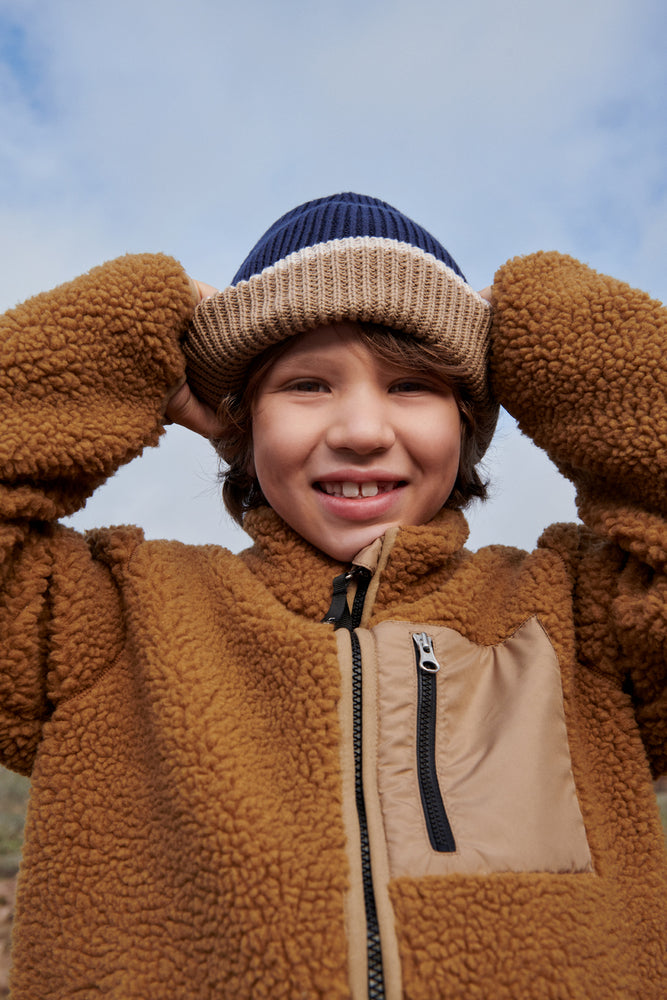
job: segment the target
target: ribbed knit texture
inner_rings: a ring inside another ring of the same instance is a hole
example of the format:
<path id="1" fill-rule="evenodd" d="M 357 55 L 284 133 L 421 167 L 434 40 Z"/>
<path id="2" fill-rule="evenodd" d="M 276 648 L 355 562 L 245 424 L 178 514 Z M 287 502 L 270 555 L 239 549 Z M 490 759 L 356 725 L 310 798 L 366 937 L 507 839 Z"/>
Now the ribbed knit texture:
<path id="1" fill-rule="evenodd" d="M 466 383 L 474 402 L 488 414 L 498 410 L 490 395 L 487 378 L 488 343 L 491 312 L 489 305 L 452 270 L 423 250 L 387 239 L 356 237 L 303 249 L 240 284 L 228 288 L 199 304 L 184 344 L 190 384 L 200 399 L 216 409 L 224 395 L 240 390 L 248 364 L 264 350 L 290 336 L 319 326 L 343 321 L 376 323 L 413 334 L 417 339 L 442 349 L 443 356 L 451 363 L 464 366 L 467 373 Z"/>
<path id="2" fill-rule="evenodd" d="M 399 241 L 421 249 L 442 261 L 465 280 L 464 276 L 455 261 L 439 241 L 421 226 L 387 203 L 376 198 L 349 192 L 313 200 L 299 206 L 280 217 L 260 239 L 238 270 L 232 281 L 233 286 L 302 248 L 333 240 L 359 236 L 371 236 Z"/>
<path id="3" fill-rule="evenodd" d="M 291 336 L 324 325 L 346 321 L 375 323 L 408 333 L 441 351 L 446 362 L 464 367 L 464 382 L 478 411 L 479 425 L 489 428 L 488 445 L 499 410 L 490 393 L 487 378 L 490 307 L 466 282 L 457 264 L 441 244 L 422 227 L 385 202 L 367 196 L 348 193 L 310 201 L 285 214 L 266 231 L 241 266 L 232 285 L 201 303 L 183 344 L 188 366 L 188 379 L 197 396 L 216 410 L 224 396 L 241 390 L 248 364 L 267 348 Z"/>

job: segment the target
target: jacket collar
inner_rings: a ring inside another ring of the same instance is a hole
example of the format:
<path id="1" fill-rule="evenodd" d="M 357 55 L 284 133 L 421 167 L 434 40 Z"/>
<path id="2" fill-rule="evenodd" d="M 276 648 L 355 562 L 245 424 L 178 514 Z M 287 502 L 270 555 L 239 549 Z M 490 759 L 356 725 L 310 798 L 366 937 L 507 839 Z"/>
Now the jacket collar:
<path id="1" fill-rule="evenodd" d="M 246 514 L 244 528 L 255 544 L 240 555 L 251 571 L 286 608 L 315 620 L 321 620 L 330 606 L 332 580 L 346 568 L 311 545 L 295 532 L 271 509 L 263 507 Z M 361 552 L 354 561 L 379 575 L 376 606 L 380 607 L 397 600 L 420 583 L 429 590 L 428 581 L 450 574 L 457 563 L 468 534 L 467 522 L 460 511 L 443 510 L 427 525 L 396 528 Z"/>

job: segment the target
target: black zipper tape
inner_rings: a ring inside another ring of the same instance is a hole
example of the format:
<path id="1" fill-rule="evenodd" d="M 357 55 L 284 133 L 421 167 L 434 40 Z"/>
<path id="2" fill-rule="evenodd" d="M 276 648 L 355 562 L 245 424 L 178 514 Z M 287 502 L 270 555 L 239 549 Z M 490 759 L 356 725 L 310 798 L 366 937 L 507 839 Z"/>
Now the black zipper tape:
<path id="1" fill-rule="evenodd" d="M 363 716 L 362 664 L 361 649 L 358 637 L 354 630 L 360 625 L 367 589 L 372 573 L 363 567 L 354 567 L 349 571 L 336 577 L 333 583 L 333 594 L 330 608 L 323 621 L 333 624 L 335 629 L 346 628 L 350 635 L 352 666 L 353 747 L 355 774 L 355 798 L 360 834 L 360 847 L 363 891 L 367 932 L 367 975 L 369 1000 L 384 1000 L 385 994 L 381 941 L 373 886 L 369 836 L 363 789 Z M 351 611 L 347 604 L 347 588 L 351 580 L 357 578 L 357 588 Z"/>
<path id="2" fill-rule="evenodd" d="M 417 670 L 418 690 L 416 748 L 419 789 L 429 839 L 432 849 L 440 853 L 452 853 L 456 851 L 456 845 L 442 797 L 436 768 L 435 755 L 437 697 L 437 676 L 440 666 L 435 656 L 431 637 L 424 633 L 415 633 L 413 637 Z"/>
<path id="3" fill-rule="evenodd" d="M 385 996 L 381 944 L 373 886 L 369 837 L 363 789 L 362 740 L 362 675 L 361 652 L 358 636 L 350 631 L 353 667 L 352 680 L 353 706 L 353 734 L 355 769 L 355 794 L 360 833 L 361 867 L 367 929 L 367 963 L 369 1000 L 383 1000 Z"/>

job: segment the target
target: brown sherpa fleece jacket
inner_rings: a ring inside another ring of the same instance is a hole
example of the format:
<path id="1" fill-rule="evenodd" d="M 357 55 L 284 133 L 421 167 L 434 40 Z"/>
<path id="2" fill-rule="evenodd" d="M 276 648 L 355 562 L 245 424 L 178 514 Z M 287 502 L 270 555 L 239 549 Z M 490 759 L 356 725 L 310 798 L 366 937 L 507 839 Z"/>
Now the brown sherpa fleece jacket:
<path id="1" fill-rule="evenodd" d="M 6 765 L 33 776 L 14 939 L 14 1000 L 53 998 L 328 998 L 659 999 L 666 989 L 667 865 L 650 777 L 667 770 L 667 530 L 665 526 L 667 419 L 667 312 L 650 298 L 559 254 L 538 254 L 506 263 L 495 278 L 492 377 L 498 398 L 577 486 L 583 525 L 554 525 L 531 555 L 497 545 L 469 554 L 463 515 L 445 511 L 428 525 L 394 530 L 358 556 L 348 581 L 353 610 L 327 625 L 333 580 L 347 570 L 315 550 L 264 508 L 247 518 L 256 545 L 238 557 L 217 547 L 146 541 L 132 526 L 79 534 L 58 524 L 119 466 L 159 440 L 164 396 L 184 373 L 179 343 L 193 305 L 180 265 L 162 256 L 124 257 L 10 312 L 2 319 L 0 393 L 2 408 L 0 570 L 0 754 Z"/>

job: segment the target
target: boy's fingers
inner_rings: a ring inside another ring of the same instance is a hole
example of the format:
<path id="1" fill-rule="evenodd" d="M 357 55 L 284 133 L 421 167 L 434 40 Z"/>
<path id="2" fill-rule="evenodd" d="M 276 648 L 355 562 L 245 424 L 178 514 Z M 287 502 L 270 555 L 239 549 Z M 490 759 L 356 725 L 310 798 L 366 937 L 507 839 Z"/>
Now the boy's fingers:
<path id="1" fill-rule="evenodd" d="M 189 280 L 193 295 L 195 306 L 205 299 L 217 294 L 218 289 L 213 286 L 189 277 Z"/>
<path id="2" fill-rule="evenodd" d="M 477 293 L 483 298 L 490 303 L 492 302 L 492 286 L 488 286 L 481 290 Z"/>
<path id="3" fill-rule="evenodd" d="M 222 429 L 221 425 L 212 409 L 198 400 L 193 394 L 186 381 L 174 391 L 168 400 L 165 411 L 165 416 L 167 420 L 181 425 L 194 432 L 198 433 L 207 438 L 214 438 L 220 435 Z"/>

